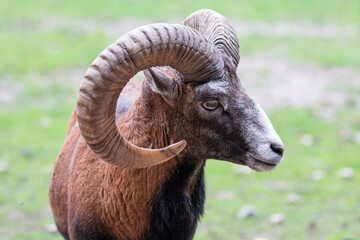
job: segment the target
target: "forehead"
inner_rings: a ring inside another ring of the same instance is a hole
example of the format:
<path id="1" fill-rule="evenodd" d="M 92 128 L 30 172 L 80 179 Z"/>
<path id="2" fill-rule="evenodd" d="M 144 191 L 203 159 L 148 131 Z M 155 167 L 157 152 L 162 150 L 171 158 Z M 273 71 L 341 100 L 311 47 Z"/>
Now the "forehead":
<path id="1" fill-rule="evenodd" d="M 196 86 L 194 93 L 194 100 L 198 99 L 209 98 L 209 97 L 214 98 L 222 98 L 226 96 L 230 96 L 241 90 L 241 83 L 238 81 L 216 80 L 217 81 L 212 81 Z"/>

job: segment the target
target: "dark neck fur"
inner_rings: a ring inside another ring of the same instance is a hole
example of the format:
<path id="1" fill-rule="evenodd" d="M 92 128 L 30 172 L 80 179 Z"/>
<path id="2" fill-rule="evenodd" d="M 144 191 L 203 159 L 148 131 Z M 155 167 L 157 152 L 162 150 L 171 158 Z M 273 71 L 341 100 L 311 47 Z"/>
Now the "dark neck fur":
<path id="1" fill-rule="evenodd" d="M 196 164 L 190 163 L 194 161 L 184 160 L 180 165 L 171 175 L 161 188 L 160 195 L 152 204 L 153 208 L 152 207 L 148 239 L 172 239 L 177 240 L 192 239 L 196 229 L 199 218 L 203 213 L 203 207 L 205 199 L 204 170 L 204 162 Z M 194 186 L 191 186 L 191 179 L 193 182 Z"/>

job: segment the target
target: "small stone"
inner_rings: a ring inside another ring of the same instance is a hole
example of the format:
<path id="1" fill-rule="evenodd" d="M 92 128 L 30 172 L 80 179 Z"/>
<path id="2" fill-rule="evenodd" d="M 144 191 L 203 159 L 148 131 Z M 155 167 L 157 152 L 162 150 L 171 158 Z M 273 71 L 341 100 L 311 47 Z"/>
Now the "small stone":
<path id="1" fill-rule="evenodd" d="M 229 200 L 233 198 L 234 196 L 234 192 L 229 190 L 219 190 L 221 191 L 217 191 L 216 194 L 216 198 L 220 200 L 224 200 L 225 199 Z"/>
<path id="2" fill-rule="evenodd" d="M 300 143 L 305 146 L 309 146 L 313 145 L 314 141 L 314 138 L 310 135 L 303 134 L 305 135 L 301 135 L 299 139 Z"/>
<path id="3" fill-rule="evenodd" d="M 352 135 L 352 131 L 349 129 L 342 129 L 340 132 L 340 136 L 342 140 L 347 141 L 351 140 Z"/>
<path id="4" fill-rule="evenodd" d="M 8 162 L 0 162 L 0 173 L 5 172 L 9 171 L 8 170 L 9 165 Z"/>
<path id="5" fill-rule="evenodd" d="M 269 222 L 270 224 L 275 225 L 279 225 L 283 223 L 284 221 L 285 223 L 285 215 L 280 213 L 276 214 L 275 214 L 271 216 L 270 215 Z"/>
<path id="6" fill-rule="evenodd" d="M 325 176 L 325 172 L 322 170 L 316 170 L 312 172 L 311 177 L 313 180 L 317 181 L 322 180 Z"/>
<path id="7" fill-rule="evenodd" d="M 285 198 L 287 203 L 291 204 L 295 204 L 299 203 L 302 199 L 301 196 L 297 195 L 299 194 L 294 193 L 290 193 L 286 195 Z"/>
<path id="8" fill-rule="evenodd" d="M 248 218 L 257 217 L 259 215 L 259 211 L 256 207 L 251 205 L 247 205 L 247 206 L 242 207 L 238 213 L 238 217 L 241 218 Z"/>
<path id="9" fill-rule="evenodd" d="M 252 171 L 249 167 L 241 165 L 234 165 L 233 170 L 236 173 L 243 174 L 247 175 L 251 173 Z"/>
<path id="10" fill-rule="evenodd" d="M 340 229 L 345 230 L 343 229 L 347 229 L 349 224 L 347 223 L 349 222 L 342 222 L 340 225 Z"/>
<path id="11" fill-rule="evenodd" d="M 44 226 L 44 231 L 46 232 L 53 233 L 57 233 L 57 231 L 58 233 L 57 228 L 55 224 L 48 224 Z"/>
<path id="12" fill-rule="evenodd" d="M 335 114 L 333 107 L 329 107 L 329 106 L 327 107 L 323 107 L 317 110 L 317 115 L 324 121 L 333 121 L 335 118 L 336 117 Z"/>
<path id="13" fill-rule="evenodd" d="M 354 176 L 354 170 L 352 168 L 348 167 L 345 167 L 341 169 L 338 172 L 338 174 L 340 178 L 348 180 L 353 178 Z"/>
<path id="14" fill-rule="evenodd" d="M 267 181 L 266 185 L 271 189 L 278 191 L 285 191 L 289 188 L 287 183 L 286 183 L 282 181 L 277 180 L 273 180 L 271 181 Z"/>
<path id="15" fill-rule="evenodd" d="M 24 212 L 23 212 L 19 210 L 14 210 L 10 212 L 9 217 L 11 220 L 19 222 L 24 221 L 27 217 Z"/>
<path id="16" fill-rule="evenodd" d="M 354 141 L 358 144 L 360 144 L 360 132 L 356 132 L 353 137 Z"/>
<path id="17" fill-rule="evenodd" d="M 20 153 L 23 157 L 30 158 L 34 155 L 34 153 L 32 149 L 28 147 L 25 147 L 20 149 Z"/>
<path id="18" fill-rule="evenodd" d="M 314 221 L 310 222 L 307 226 L 308 233 L 309 232 L 314 232 L 317 228 L 317 223 Z"/>
<path id="19" fill-rule="evenodd" d="M 46 128 L 47 128 L 51 127 L 52 123 L 52 121 L 50 117 L 48 116 L 44 116 L 40 119 L 40 123 L 41 127 Z"/>

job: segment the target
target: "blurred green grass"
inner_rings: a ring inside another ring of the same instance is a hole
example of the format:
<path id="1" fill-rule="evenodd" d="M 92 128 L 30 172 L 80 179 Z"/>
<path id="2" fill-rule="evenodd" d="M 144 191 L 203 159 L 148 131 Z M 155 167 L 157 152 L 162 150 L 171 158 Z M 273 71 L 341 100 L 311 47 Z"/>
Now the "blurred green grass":
<path id="1" fill-rule="evenodd" d="M 346 0 L 342 1 L 336 0 L 293 0 L 289 1 L 283 0 L 258 0 L 254 1 L 240 0 L 228 0 L 224 1 L 210 0 L 191 1 L 191 0 L 178 1 L 172 0 L 158 0 L 155 5 L 153 1 L 139 0 L 107 0 L 106 2 L 99 0 L 80 0 L 76 1 L 68 0 L 44 0 L 32 1 L 20 0 L 11 2 L 4 0 L 0 1 L 2 7 L 0 13 L 3 19 L 2 23 L 6 25 L 10 22 L 26 20 L 35 21 L 40 19 L 45 15 L 58 15 L 66 17 L 79 18 L 89 17 L 108 20 L 129 17 L 152 18 L 168 19 L 175 17 L 183 17 L 199 9 L 209 8 L 220 12 L 229 17 L 235 17 L 244 20 L 254 20 L 271 21 L 288 20 L 292 21 L 297 20 L 315 22 L 352 23 L 358 23 L 359 17 L 359 2 L 356 0 Z"/>
<path id="2" fill-rule="evenodd" d="M 211 8 L 218 11 L 228 17 L 233 17 L 241 20 L 270 22 L 275 21 L 284 21 L 317 22 L 342 26 L 353 24 L 358 26 L 360 13 L 360 2 L 356 0 L 349 0 L 342 2 L 335 0 L 327 1 L 323 0 L 313 1 L 291 1 L 279 0 L 269 1 L 265 0 L 247 1 L 228 0 L 224 2 L 212 1 L 161 1 L 157 4 L 147 1 L 105 1 L 90 1 L 85 0 L 75 1 L 40 1 L 32 2 L 20 0 L 3 2 L 0 11 L 0 45 L 4 46 L 0 52 L 1 59 L 8 59 L 0 65 L 0 73 L 7 74 L 22 74 L 33 71 L 45 72 L 64 67 L 88 66 L 101 50 L 117 39 L 106 37 L 103 33 L 93 33 L 80 32 L 55 26 L 51 27 L 44 27 L 44 22 L 51 21 L 51 17 L 56 17 L 61 20 L 69 18 L 73 21 L 87 19 L 98 20 L 106 20 L 123 19 L 127 17 L 150 18 L 151 22 L 173 18 L 182 19 L 192 12 L 202 8 Z M 305 37 L 269 37 L 256 35 L 246 36 L 241 39 L 240 50 L 242 54 L 251 55 L 260 51 L 268 53 L 269 56 L 289 58 L 293 60 L 305 61 L 310 60 L 318 64 L 328 66 L 360 66 L 360 55 L 353 52 L 360 52 L 360 37 L 358 33 L 350 39 L 343 35 L 338 38 L 322 39 Z M 337 11 L 341 7 L 342 11 Z"/>
<path id="3" fill-rule="evenodd" d="M 7 60 L 0 65 L 0 72 L 17 76 L 22 76 L 27 73 L 36 72 L 42 73 L 52 71 L 58 68 L 69 68 L 80 65 L 89 65 L 96 55 L 103 50 L 103 46 L 107 41 L 106 37 L 101 34 L 88 35 L 80 34 L 77 35 L 67 31 L 50 31 L 52 30 L 32 33 L 24 33 L 20 32 L 12 33 L 5 33 L 0 35 L 0 43 L 7 47 L 2 49 L 1 56 Z M 112 43 L 108 40 L 108 44 Z"/>
<path id="4" fill-rule="evenodd" d="M 0 88 L 11 91 L 10 85 L 19 91 L 11 103 L 0 103 L 0 170 L 0 223 L 0 239 L 62 239 L 57 235 L 44 232 L 44 226 L 53 223 L 47 197 L 49 179 L 57 155 L 65 136 L 67 123 L 76 101 L 77 82 L 72 83 L 73 77 L 69 78 L 72 72 L 80 79 L 81 73 L 103 49 L 116 40 L 100 31 L 81 31 L 60 27 L 43 27 L 42 23 L 52 17 L 74 21 L 90 19 L 94 21 L 111 21 L 130 17 L 146 19 L 150 22 L 184 18 L 193 11 L 204 8 L 213 8 L 227 17 L 241 20 L 266 22 L 289 21 L 345 26 L 349 24 L 358 26 L 360 19 L 358 0 L 300 1 L 268 0 L 244 1 L 235 0 L 219 1 L 159 1 L 155 3 L 141 0 L 115 1 L 60 0 L 42 1 L 0 1 L 0 58 Z M 256 237 L 267 237 L 271 239 L 355 239 L 360 236 L 360 191 L 358 187 L 360 167 L 360 147 L 351 139 L 344 139 L 341 131 L 348 130 L 353 134 L 360 131 L 360 115 L 355 103 L 335 111 L 335 119 L 326 122 L 316 114 L 321 107 L 310 109 L 282 109 L 270 111 L 271 121 L 286 145 L 285 161 L 274 172 L 243 174 L 234 172 L 235 165 L 218 161 L 208 161 L 206 169 L 207 193 L 206 210 L 198 229 L 196 239 L 252 239 Z M 358 33 L 351 37 L 340 36 L 335 38 L 297 37 L 283 37 L 252 35 L 240 38 L 240 50 L 242 58 L 265 55 L 269 58 L 279 58 L 294 62 L 304 62 L 330 68 L 343 67 L 357 71 L 360 64 L 360 37 Z M 258 218 L 238 219 L 237 213 L 243 205 L 256 205 L 260 211 Z M 287 219 L 283 225 L 273 226 L 268 223 L 268 216 L 278 212 L 285 213 Z M 349 181 L 338 178 L 338 169 L 349 166 L 355 170 L 355 178 Z M 297 206 L 285 203 L 285 194 L 296 192 L 304 198 Z M 299 138 L 304 134 L 313 136 L 315 142 L 310 146 L 301 145 Z M 311 179 L 311 173 L 318 169 L 325 171 L 325 178 L 317 182 Z M 233 198 L 220 200 L 216 196 L 220 190 L 233 191 Z M 344 84 L 345 91 L 353 91 L 354 87 Z"/>

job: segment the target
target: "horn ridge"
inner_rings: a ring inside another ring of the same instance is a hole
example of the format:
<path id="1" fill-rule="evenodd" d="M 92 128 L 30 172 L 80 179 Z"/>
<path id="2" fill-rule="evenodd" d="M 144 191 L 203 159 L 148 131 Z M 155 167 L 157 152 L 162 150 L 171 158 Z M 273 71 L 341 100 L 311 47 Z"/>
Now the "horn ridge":
<path id="1" fill-rule="evenodd" d="M 170 66 L 181 72 L 185 79 L 191 79 L 197 81 L 202 81 L 206 79 L 221 78 L 224 73 L 224 63 L 217 50 L 201 33 L 187 26 L 176 24 L 153 24 L 138 28 L 126 34 L 99 54 L 90 66 L 85 75 L 80 88 L 76 111 L 80 130 L 83 137 L 91 149 L 106 162 L 122 168 L 140 168 L 149 167 L 171 159 L 182 151 L 186 145 L 186 141 L 181 141 L 161 149 L 150 149 L 138 147 L 125 139 L 118 130 L 115 124 L 115 117 L 116 103 L 119 95 L 129 79 L 139 71 L 155 66 Z M 181 52 L 181 55 L 175 54 Z"/>
<path id="2" fill-rule="evenodd" d="M 235 31 L 228 20 L 223 16 L 215 11 L 207 9 L 203 9 L 195 12 L 188 16 L 182 23 L 195 29 L 201 33 L 221 51 L 230 57 L 235 65 L 238 66 L 240 60 L 239 51 L 239 46 L 238 39 L 236 35 Z"/>

